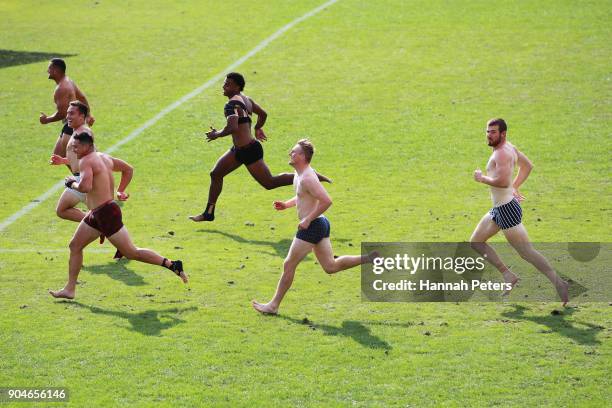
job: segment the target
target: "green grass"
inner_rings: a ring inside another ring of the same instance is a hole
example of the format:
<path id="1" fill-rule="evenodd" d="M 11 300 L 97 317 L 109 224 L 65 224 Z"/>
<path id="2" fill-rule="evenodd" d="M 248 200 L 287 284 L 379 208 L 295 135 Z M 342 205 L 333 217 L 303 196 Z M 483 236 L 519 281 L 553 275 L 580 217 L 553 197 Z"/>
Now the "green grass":
<path id="1" fill-rule="evenodd" d="M 608 303 L 586 304 L 551 316 L 556 304 L 362 304 L 358 269 L 327 277 L 310 256 L 300 267 L 278 318 L 262 317 L 251 310 L 249 301 L 271 297 L 297 221 L 294 213 L 274 213 L 271 201 L 292 196 L 290 188 L 266 192 L 242 169 L 227 177 L 214 224 L 190 224 L 185 217 L 200 210 L 206 200 L 209 170 L 229 145 L 229 138 L 205 144 L 201 135 L 210 124 L 223 125 L 220 83 L 178 108 L 114 154 L 136 166 L 130 199 L 123 207 L 124 219 L 136 244 L 185 261 L 192 280 L 187 288 L 166 270 L 133 262 L 112 263 L 110 253 L 87 252 L 75 302 L 54 302 L 45 291 L 63 285 L 69 252 L 2 253 L 0 261 L 0 386 L 63 386 L 70 389 L 72 406 L 268 406 L 603 406 L 612 397 L 609 385 L 611 312 Z M 483 2 L 400 1 L 366 2 L 343 0 L 293 28 L 239 68 L 247 77 L 247 93 L 268 110 L 266 161 L 274 172 L 288 171 L 286 154 L 297 139 L 310 136 L 317 148 L 313 167 L 336 180 L 328 189 L 335 203 L 328 213 L 337 254 L 356 252 L 361 241 L 465 241 L 490 204 L 487 189 L 471 180 L 472 170 L 484 167 L 489 151 L 482 132 L 488 118 L 501 115 L 510 123 L 509 139 L 531 158 L 536 168 L 523 188 L 526 225 L 534 242 L 610 241 L 610 94 L 610 2 Z M 91 1 L 42 3 L 1 2 L 0 49 L 67 54 L 68 73 L 88 95 L 97 121 L 94 127 L 99 148 L 107 149 L 174 101 L 208 80 L 279 28 L 322 3 L 314 1 L 160 3 Z M 52 83 L 46 79 L 46 61 L 0 69 L 0 138 L 2 145 L 0 220 L 8 217 L 66 175 L 46 163 L 60 126 L 38 124 L 38 111 L 52 112 Z M 65 249 L 76 225 L 54 217 L 55 196 L 0 233 L 0 248 Z"/>

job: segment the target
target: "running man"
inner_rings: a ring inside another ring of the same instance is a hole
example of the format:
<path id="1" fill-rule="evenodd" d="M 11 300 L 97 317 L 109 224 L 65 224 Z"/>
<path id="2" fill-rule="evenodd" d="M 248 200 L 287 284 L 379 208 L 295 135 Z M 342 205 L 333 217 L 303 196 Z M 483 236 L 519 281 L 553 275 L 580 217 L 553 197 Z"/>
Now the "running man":
<path id="1" fill-rule="evenodd" d="M 331 199 L 319 180 L 316 173 L 310 165 L 314 152 L 314 147 L 308 139 L 301 139 L 291 150 L 289 164 L 295 168 L 294 186 L 296 191 L 296 196 L 287 201 L 274 201 L 274 208 L 279 211 L 296 206 L 299 219 L 298 230 L 283 265 L 284 270 L 277 287 L 276 292 L 272 300 L 264 305 L 252 300 L 252 306 L 259 312 L 267 314 L 276 314 L 282 300 L 292 283 L 296 269 L 301 260 L 313 251 L 323 269 L 326 273 L 331 274 L 366 263 L 370 263 L 379 255 L 375 252 L 365 256 L 341 256 L 334 259 L 330 238 L 330 224 L 328 220 L 323 214 L 332 204 Z"/>
<path id="2" fill-rule="evenodd" d="M 87 205 L 86 194 L 67 187 L 59 198 L 56 208 L 56 214 L 61 218 L 76 222 L 81 222 L 86 213 L 76 207 L 80 201 Z M 93 138 L 93 133 L 90 128 L 86 125 L 86 119 L 88 116 L 88 107 L 82 101 L 71 101 L 66 116 L 68 126 L 73 129 L 75 134 L 86 132 Z M 66 164 L 71 171 L 77 182 L 80 182 L 79 165 L 79 161 L 73 150 L 73 139 L 71 135 L 67 146 L 66 157 L 62 157 L 56 154 L 52 154 L 49 164 L 56 165 Z M 120 160 L 114 160 L 113 172 L 121 172 L 122 174 L 117 193 L 117 200 L 122 201 L 128 200 L 129 196 L 125 191 L 131 180 L 133 173 L 133 168 L 126 163 Z M 113 258 L 120 259 L 122 256 L 118 250 Z M 101 242 L 102 244 L 105 236 L 101 236 Z"/>
<path id="3" fill-rule="evenodd" d="M 526 229 L 522 223 L 522 210 L 519 202 L 525 199 L 518 190 L 530 173 L 533 166 L 529 159 L 520 151 L 506 140 L 507 124 L 502 118 L 490 120 L 487 124 L 487 135 L 488 145 L 493 148 L 493 152 L 487 164 L 487 175 L 483 175 L 480 169 L 475 170 L 474 175 L 475 181 L 489 185 L 493 202 L 493 207 L 481 220 L 474 231 L 470 239 L 472 248 L 488 259 L 502 274 L 505 281 L 513 287 L 520 279 L 501 261 L 496 251 L 485 242 L 502 229 L 507 240 L 521 257 L 533 265 L 551 281 L 565 306 L 568 301 L 568 283 L 564 281 L 558 276 L 544 256 L 535 249 L 530 242 Z M 517 176 L 512 180 L 514 169 L 517 164 L 519 168 Z"/>
<path id="4" fill-rule="evenodd" d="M 85 194 L 70 188 L 66 188 L 60 197 L 56 207 L 56 213 L 60 218 L 76 222 L 80 222 L 84 217 L 86 213 L 75 207 L 79 202 L 86 203 Z M 66 117 L 67 126 L 76 133 L 88 133 L 93 137 L 91 130 L 86 123 L 86 119 L 88 116 L 88 107 L 82 101 L 71 101 L 67 110 Z M 55 165 L 67 165 L 71 172 L 75 177 L 77 181 L 80 181 L 79 170 L 79 161 L 72 149 L 72 136 L 68 136 L 69 139 L 64 157 L 54 153 L 50 159 L 50 164 Z"/>
<path id="5" fill-rule="evenodd" d="M 56 82 L 57 85 L 54 91 L 54 100 L 56 107 L 56 111 L 53 115 L 49 116 L 41 112 L 39 119 L 40 123 L 44 125 L 53 122 L 62 121 L 63 126 L 58 139 L 54 148 L 53 153 L 62 157 L 66 156 L 67 145 L 73 130 L 66 122 L 66 117 L 70 101 L 79 100 L 89 107 L 91 106 L 86 97 L 73 81 L 65 74 L 66 70 L 66 64 L 64 60 L 59 58 L 53 58 L 50 62 L 47 70 L 48 78 Z M 89 114 L 86 118 L 86 122 L 90 127 L 94 124 L 95 118 Z"/>
<path id="6" fill-rule="evenodd" d="M 267 113 L 249 97 L 242 93 L 245 86 L 245 79 L 240 73 L 232 72 L 227 75 L 223 85 L 223 93 L 229 100 L 224 109 L 224 113 L 227 121 L 226 126 L 220 131 L 213 128 L 205 134 L 209 142 L 221 137 L 232 135 L 233 144 L 232 148 L 219 158 L 210 174 L 211 180 L 207 205 L 203 213 L 189 218 L 195 222 L 208 221 L 213 221 L 216 202 L 222 190 L 223 184 L 223 178 L 244 164 L 253 178 L 268 190 L 292 184 L 295 176 L 291 173 L 284 173 L 273 176 L 263 159 L 263 148 L 260 142 L 267 140 L 263 127 L 267 118 Z M 257 114 L 257 121 L 255 125 L 255 139 L 251 134 L 252 113 Z M 328 178 L 317 174 L 319 180 L 331 182 Z"/>
<path id="7" fill-rule="evenodd" d="M 129 259 L 165 267 L 180 277 L 186 284 L 189 278 L 183 271 L 183 266 L 180 260 L 172 261 L 161 256 L 152 250 L 135 247 L 122 221 L 122 215 L 120 207 L 113 201 L 114 185 L 112 169 L 117 166 L 116 159 L 108 155 L 94 151 L 93 138 L 88 133 L 84 132 L 73 136 L 73 150 L 79 159 L 81 178 L 79 183 L 74 176 L 66 177 L 66 186 L 86 194 L 89 208 L 92 208 L 80 223 L 69 245 L 70 250 L 69 273 L 68 281 L 64 288 L 58 291 L 48 291 L 53 297 L 73 299 L 75 295 L 77 279 L 82 265 L 84 248 L 102 235 L 106 236 L 113 245 L 125 256 Z"/>

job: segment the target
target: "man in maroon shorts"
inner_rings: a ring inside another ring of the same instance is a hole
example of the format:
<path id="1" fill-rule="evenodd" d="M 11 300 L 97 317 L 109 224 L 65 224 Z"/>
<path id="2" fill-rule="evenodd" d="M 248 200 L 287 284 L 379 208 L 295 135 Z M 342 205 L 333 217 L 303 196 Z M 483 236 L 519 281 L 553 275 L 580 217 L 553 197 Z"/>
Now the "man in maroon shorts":
<path id="1" fill-rule="evenodd" d="M 66 178 L 66 186 L 86 194 L 88 208 L 92 208 L 80 223 L 69 245 L 70 250 L 69 273 L 68 281 L 64 288 L 58 291 L 48 291 L 53 297 L 73 299 L 75 295 L 77 278 L 82 265 L 84 248 L 102 235 L 106 236 L 109 240 L 123 255 L 129 259 L 165 267 L 173 272 L 187 284 L 188 278 L 183 269 L 181 260 L 172 261 L 161 256 L 152 250 L 135 247 L 122 221 L 121 208 L 113 201 L 114 183 L 112 172 L 114 158 L 106 154 L 95 151 L 92 136 L 85 132 L 73 136 L 73 149 L 79 160 L 80 174 L 81 178 L 79 182 L 72 176 Z"/>

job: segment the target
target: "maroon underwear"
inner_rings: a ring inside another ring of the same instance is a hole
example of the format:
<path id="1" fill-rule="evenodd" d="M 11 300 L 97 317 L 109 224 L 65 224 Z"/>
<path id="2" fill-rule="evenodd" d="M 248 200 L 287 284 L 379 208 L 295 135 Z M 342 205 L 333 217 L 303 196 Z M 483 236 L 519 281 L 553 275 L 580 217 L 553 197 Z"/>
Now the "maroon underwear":
<path id="1" fill-rule="evenodd" d="M 86 224 L 99 231 L 106 237 L 110 237 L 120 230 L 123 226 L 121 209 L 114 200 L 109 202 L 89 211 L 85 216 L 84 221 Z"/>

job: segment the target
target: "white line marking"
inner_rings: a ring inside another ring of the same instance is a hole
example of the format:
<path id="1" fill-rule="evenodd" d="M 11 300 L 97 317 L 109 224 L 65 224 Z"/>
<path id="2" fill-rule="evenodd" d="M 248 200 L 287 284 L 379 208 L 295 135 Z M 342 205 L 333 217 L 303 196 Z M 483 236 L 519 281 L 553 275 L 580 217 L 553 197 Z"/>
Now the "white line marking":
<path id="1" fill-rule="evenodd" d="M 194 90 L 168 106 L 124 138 L 109 148 L 106 152 L 110 154 L 118 149 L 138 136 L 161 119 L 181 105 L 198 95 L 223 78 L 227 73 L 232 71 L 266 47 L 273 41 L 301 22 L 315 15 L 325 8 L 331 6 L 339 0 L 330 0 L 287 24 L 265 39 L 246 54 L 227 67 L 223 71 L 216 75 Z M 61 181 L 54 185 L 47 191 L 37 198 L 0 223 L 0 231 L 4 230 L 13 223 L 23 216 L 31 211 L 51 196 L 63 186 L 65 182 Z"/>

